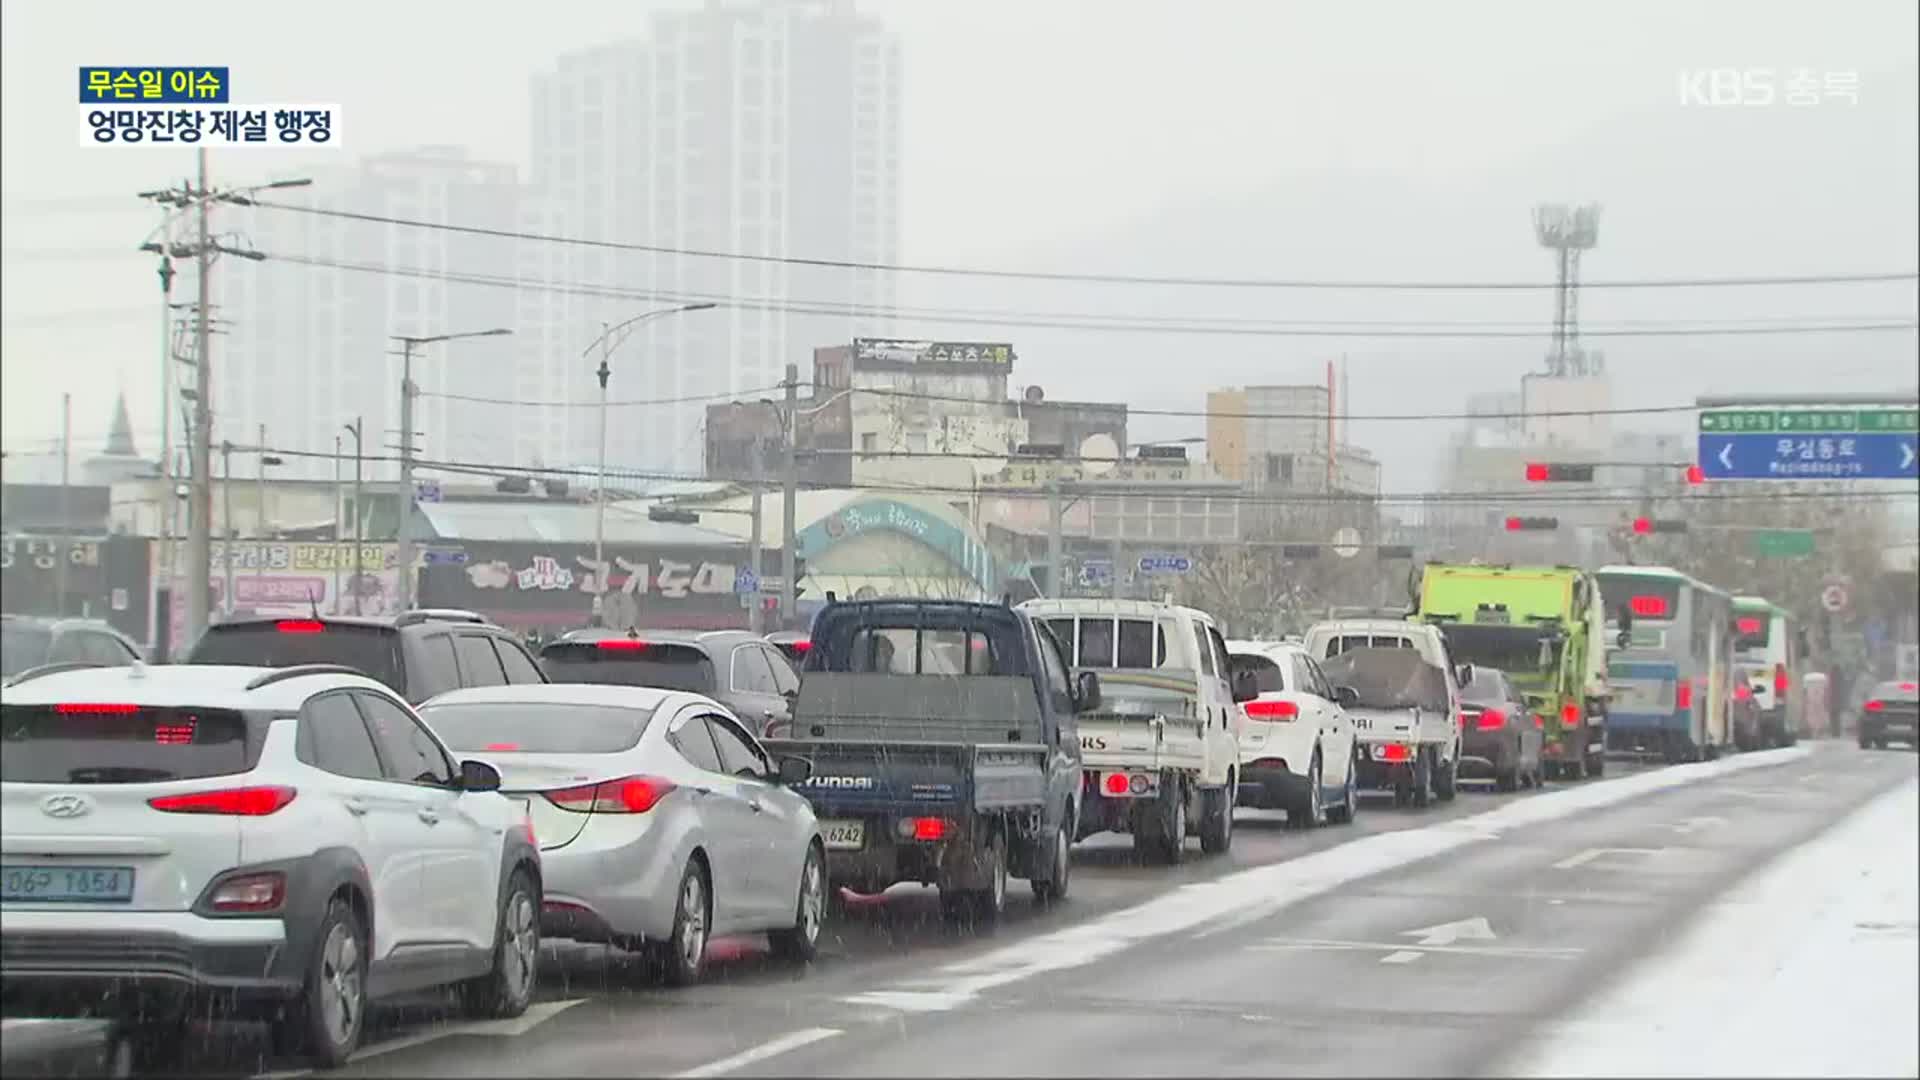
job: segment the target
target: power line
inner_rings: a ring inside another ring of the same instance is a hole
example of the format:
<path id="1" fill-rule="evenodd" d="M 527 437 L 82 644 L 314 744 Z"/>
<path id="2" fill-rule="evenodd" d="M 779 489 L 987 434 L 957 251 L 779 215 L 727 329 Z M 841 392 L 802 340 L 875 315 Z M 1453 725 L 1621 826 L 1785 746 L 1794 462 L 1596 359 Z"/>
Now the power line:
<path id="1" fill-rule="evenodd" d="M 820 268 L 1039 281 L 1058 281 L 1142 285 L 1241 288 L 1400 291 L 1483 290 L 1539 290 L 1556 288 L 1556 282 L 1438 281 L 1352 281 L 1132 275 L 907 264 L 741 253 L 602 240 L 441 222 L 255 199 L 254 205 L 264 208 L 363 222 L 506 239 L 551 243 L 611 250 Z M 1580 282 L 1581 289 L 1613 289 L 1843 284 L 1917 280 L 1920 272 L 1904 271 L 1760 277 L 1708 277 Z"/>
<path id="2" fill-rule="evenodd" d="M 1689 404 L 1574 410 L 1547 410 L 1520 412 L 1381 414 L 1332 414 L 1331 419 L 1339 421 L 1417 421 L 1539 418 L 1669 414 L 1699 411 L 1699 405 Z M 1275 420 L 1326 420 L 1330 418 L 1327 412 L 1279 413 L 1234 412 L 1187 409 L 1158 409 L 1125 405 L 1129 416 Z M 879 388 L 853 388 L 851 393 L 916 400 L 981 404 L 981 399 L 914 391 Z M 1025 402 L 1007 401 L 1008 405 L 1025 406 Z"/>
<path id="3" fill-rule="evenodd" d="M 498 398 L 451 393 L 421 392 L 416 396 L 482 404 L 552 408 L 598 408 L 604 405 L 608 407 L 642 407 L 703 402 L 732 401 L 743 404 L 748 403 L 736 400 L 739 394 L 768 393 L 782 389 L 781 383 L 770 386 L 748 388 L 738 391 L 653 399 L 635 399 L 603 402 L 593 401 L 546 401 Z"/>
<path id="4" fill-rule="evenodd" d="M 708 302 L 735 309 L 776 313 L 893 320 L 912 318 L 948 324 L 1045 329 L 1289 338 L 1382 339 L 1538 339 L 1551 337 L 1551 329 L 1489 329 L 1409 328 L 1383 325 L 1373 329 L 1355 328 L 1356 320 L 1340 325 L 1243 320 L 1222 322 L 1218 316 L 1186 321 L 1150 321 L 1156 317 L 982 309 L 903 308 L 819 300 L 792 300 L 710 293 L 627 289 L 598 283 L 529 281 L 506 275 L 487 275 L 376 263 L 358 263 L 298 254 L 269 253 L 270 260 L 291 264 L 435 281 L 568 295 L 661 302 Z M 1702 337 L 1900 331 L 1920 328 L 1909 316 L 1847 322 L 1734 324 L 1686 323 L 1598 328 L 1584 333 L 1594 337 Z"/>

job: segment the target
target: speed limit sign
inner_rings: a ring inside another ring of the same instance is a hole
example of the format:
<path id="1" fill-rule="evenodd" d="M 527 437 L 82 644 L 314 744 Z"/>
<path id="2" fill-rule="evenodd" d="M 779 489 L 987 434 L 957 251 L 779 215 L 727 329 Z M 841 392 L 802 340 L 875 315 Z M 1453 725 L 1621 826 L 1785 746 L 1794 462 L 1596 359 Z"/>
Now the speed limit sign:
<path id="1" fill-rule="evenodd" d="M 1821 602 L 1824 609 L 1831 613 L 1838 613 L 1844 611 L 1848 607 L 1849 599 L 1848 591 L 1843 584 L 1828 584 L 1823 590 L 1821 596 Z"/>

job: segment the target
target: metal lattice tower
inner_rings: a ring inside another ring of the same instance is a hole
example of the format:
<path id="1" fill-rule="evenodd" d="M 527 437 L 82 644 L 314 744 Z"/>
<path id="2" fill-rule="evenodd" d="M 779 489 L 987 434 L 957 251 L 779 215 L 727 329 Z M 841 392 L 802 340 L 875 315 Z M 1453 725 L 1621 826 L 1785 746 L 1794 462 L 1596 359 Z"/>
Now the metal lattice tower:
<path id="1" fill-rule="evenodd" d="M 1598 203 L 1569 208 L 1565 203 L 1536 206 L 1533 214 L 1537 243 L 1555 252 L 1557 264 L 1553 342 L 1547 365 L 1547 374 L 1558 377 L 1597 374 L 1597 357 L 1592 365 L 1579 344 L 1578 308 L 1579 270 L 1582 254 L 1597 245 Z"/>

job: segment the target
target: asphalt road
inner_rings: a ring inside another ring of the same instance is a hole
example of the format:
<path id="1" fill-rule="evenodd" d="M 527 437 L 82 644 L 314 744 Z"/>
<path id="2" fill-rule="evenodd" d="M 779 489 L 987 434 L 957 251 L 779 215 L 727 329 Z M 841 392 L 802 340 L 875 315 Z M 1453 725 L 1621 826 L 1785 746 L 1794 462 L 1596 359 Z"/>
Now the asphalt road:
<path id="1" fill-rule="evenodd" d="M 805 971 L 774 964 L 756 941 L 724 942 L 706 984 L 679 992 L 657 987 L 621 953 L 556 944 L 539 1003 L 521 1020 L 484 1024 L 455 1022 L 436 999 L 378 1013 L 366 1050 L 338 1076 L 925 1075 L 1468 1075 L 1493 1071 L 1528 1033 L 1571 1010 L 1627 961 L 1656 949 L 1687 917 L 1759 864 L 1915 773 L 1915 756 L 1826 742 L 1804 754 L 1746 755 L 1744 771 L 1712 776 L 1615 766 L 1600 783 L 1550 785 L 1544 795 L 1466 790 L 1456 802 L 1417 812 L 1367 800 L 1356 824 L 1303 833 L 1283 827 L 1280 815 L 1241 811 L 1231 854 L 1204 858 L 1190 841 L 1186 864 L 1173 868 L 1137 865 L 1124 837 L 1096 838 L 1076 850 L 1073 896 L 1061 909 L 1041 910 L 1017 892 L 1004 923 L 991 933 L 945 925 L 932 891 L 908 888 L 852 903 L 830 924 L 822 958 Z M 8 1030 L 2 1064 L 7 1075 L 98 1069 L 98 1029 L 53 1024 Z M 229 1024 L 189 1032 L 196 1075 L 297 1071 L 298 1064 L 267 1059 L 260 1030 Z M 1677 785 L 1637 794 L 1641 783 Z"/>

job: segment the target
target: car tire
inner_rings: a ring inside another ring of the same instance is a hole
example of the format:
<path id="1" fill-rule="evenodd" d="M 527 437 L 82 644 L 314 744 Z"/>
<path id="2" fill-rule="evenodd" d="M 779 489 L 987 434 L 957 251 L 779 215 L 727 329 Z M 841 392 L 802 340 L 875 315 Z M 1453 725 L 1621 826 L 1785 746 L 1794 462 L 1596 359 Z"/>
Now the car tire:
<path id="1" fill-rule="evenodd" d="M 1169 783 L 1163 780 L 1161 812 L 1158 816 L 1158 841 L 1160 861 L 1168 865 L 1175 865 L 1184 861 L 1187 824 L 1187 793 L 1177 778 L 1168 778 Z"/>
<path id="2" fill-rule="evenodd" d="M 768 932 L 769 948 L 778 958 L 799 963 L 809 963 L 815 959 L 828 907 L 829 888 L 823 851 L 818 844 L 810 843 L 799 880 L 794 925 Z"/>
<path id="3" fill-rule="evenodd" d="M 1522 786 L 1523 776 L 1522 763 L 1518 760 L 1516 754 L 1516 760 L 1510 768 L 1504 768 L 1497 772 L 1495 778 L 1495 785 L 1497 790 L 1504 793 L 1510 793 L 1516 791 Z"/>
<path id="4" fill-rule="evenodd" d="M 1330 823 L 1339 824 L 1351 824 L 1356 818 L 1358 805 L 1357 792 L 1358 767 L 1357 760 L 1350 760 L 1346 781 L 1343 787 L 1341 803 L 1327 808 L 1327 818 Z"/>
<path id="5" fill-rule="evenodd" d="M 1411 806 L 1423 810 L 1434 802 L 1433 755 L 1423 749 L 1417 749 L 1410 794 Z"/>
<path id="6" fill-rule="evenodd" d="M 704 864 L 697 858 L 690 858 L 683 872 L 676 894 L 676 907 L 669 940 L 650 943 L 649 951 L 660 970 L 663 981 L 672 987 L 686 987 L 698 982 L 704 970 L 704 963 L 713 904 L 709 877 Z"/>
<path id="7" fill-rule="evenodd" d="M 1303 794 L 1287 809 L 1288 824 L 1299 830 L 1312 830 L 1321 826 L 1327 821 L 1321 785 L 1323 778 L 1323 760 L 1317 748 L 1310 762 Z"/>
<path id="8" fill-rule="evenodd" d="M 1226 853 L 1231 847 L 1233 832 L 1233 812 L 1237 787 L 1236 778 L 1230 773 L 1226 787 L 1203 791 L 1203 810 L 1200 834 L 1202 853 L 1216 855 Z"/>
<path id="9" fill-rule="evenodd" d="M 1033 879 L 1030 884 L 1036 902 L 1044 906 L 1059 904 L 1069 896 L 1071 873 L 1071 849 L 1072 823 L 1062 823 L 1056 834 L 1053 844 L 1051 874 L 1047 880 Z"/>
<path id="10" fill-rule="evenodd" d="M 336 1068 L 346 1063 L 361 1041 L 367 1004 L 367 933 L 359 914 L 343 896 L 331 900 L 315 935 L 316 946 L 307 966 L 299 999 L 290 1003 L 273 1025 L 273 1043 L 280 1052 L 304 1057 L 320 1068 Z"/>
<path id="11" fill-rule="evenodd" d="M 1605 759 L 1604 752 L 1597 754 L 1587 753 L 1584 766 L 1585 774 L 1588 778 L 1600 778 L 1604 776 L 1605 770 Z"/>
<path id="12" fill-rule="evenodd" d="M 169 1074 L 182 1072 L 186 1057 L 186 1018 L 143 1017 L 138 1022 L 115 1026 L 106 1040 L 101 1061 L 102 1074 L 112 1077 L 133 1077 L 158 1073 Z"/>
<path id="13" fill-rule="evenodd" d="M 1458 789 L 1458 780 L 1459 758 L 1457 753 L 1443 768 L 1436 767 L 1434 783 L 1435 796 L 1442 802 L 1450 802 L 1456 797 Z"/>
<path id="14" fill-rule="evenodd" d="M 540 947 L 540 910 L 532 877 L 527 871 L 515 869 L 509 881 L 497 924 L 492 966 L 488 975 L 461 986 L 461 1007 L 467 1017 L 477 1019 L 509 1019 L 522 1015 L 531 1002 L 537 982 Z"/>

